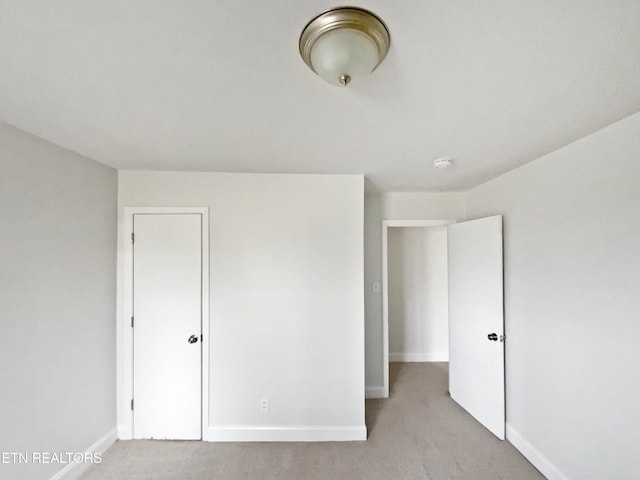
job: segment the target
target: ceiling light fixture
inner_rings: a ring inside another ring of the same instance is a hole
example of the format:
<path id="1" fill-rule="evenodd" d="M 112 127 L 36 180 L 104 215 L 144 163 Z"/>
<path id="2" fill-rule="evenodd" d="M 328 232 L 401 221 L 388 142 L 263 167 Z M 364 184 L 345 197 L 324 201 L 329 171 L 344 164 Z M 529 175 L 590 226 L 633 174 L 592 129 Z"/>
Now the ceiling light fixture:
<path id="1" fill-rule="evenodd" d="M 299 40 L 300 54 L 307 65 L 322 78 L 333 85 L 345 86 L 371 73 L 384 59 L 390 47 L 390 36 L 387 28 L 380 18 L 365 9 L 350 7 L 339 7 L 327 11 L 312 19 L 304 28 Z"/>

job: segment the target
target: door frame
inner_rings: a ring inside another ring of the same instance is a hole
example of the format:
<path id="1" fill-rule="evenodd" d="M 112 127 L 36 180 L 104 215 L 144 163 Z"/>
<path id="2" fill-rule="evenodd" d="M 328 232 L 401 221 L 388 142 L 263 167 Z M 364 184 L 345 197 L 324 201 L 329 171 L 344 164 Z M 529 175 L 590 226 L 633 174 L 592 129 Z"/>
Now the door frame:
<path id="1" fill-rule="evenodd" d="M 395 227 L 427 227 L 446 226 L 458 222 L 454 219 L 440 219 L 436 220 L 382 220 L 382 292 L 383 316 L 383 398 L 389 398 L 389 317 L 388 294 L 388 229 Z"/>
<path id="2" fill-rule="evenodd" d="M 200 214 L 202 218 L 202 283 L 201 287 L 202 349 L 201 382 L 202 389 L 201 402 L 201 439 L 209 425 L 209 364 L 210 360 L 209 271 L 209 207 L 124 207 L 120 210 L 118 244 L 118 291 L 116 356 L 117 360 L 117 401 L 118 439 L 124 440 L 133 439 L 133 413 L 131 409 L 131 400 L 133 396 L 133 335 L 131 325 L 133 293 L 133 254 L 132 246 L 133 218 L 134 214 Z"/>

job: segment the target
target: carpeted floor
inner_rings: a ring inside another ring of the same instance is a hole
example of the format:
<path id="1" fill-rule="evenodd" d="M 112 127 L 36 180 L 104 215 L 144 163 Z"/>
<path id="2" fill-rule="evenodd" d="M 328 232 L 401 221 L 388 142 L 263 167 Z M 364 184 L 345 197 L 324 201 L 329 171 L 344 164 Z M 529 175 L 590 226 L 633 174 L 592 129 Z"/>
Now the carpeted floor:
<path id="1" fill-rule="evenodd" d="M 498 440 L 447 396 L 447 363 L 393 363 L 390 368 L 391 396 L 387 400 L 366 400 L 366 421 L 369 433 L 368 442 L 320 443 L 221 443 L 135 440 L 118 442 L 103 455 L 103 463 L 92 466 L 82 480 L 272 480 L 429 480 L 452 479 L 489 480 L 523 480 L 544 478 L 509 442 Z"/>

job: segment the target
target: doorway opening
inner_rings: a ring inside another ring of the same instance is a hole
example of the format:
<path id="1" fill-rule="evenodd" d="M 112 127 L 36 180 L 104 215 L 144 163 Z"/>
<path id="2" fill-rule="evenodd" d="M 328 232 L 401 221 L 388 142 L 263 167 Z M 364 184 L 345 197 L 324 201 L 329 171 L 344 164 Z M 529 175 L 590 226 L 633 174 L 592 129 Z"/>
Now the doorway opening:
<path id="1" fill-rule="evenodd" d="M 448 365 L 442 365 L 447 372 L 449 396 L 501 440 L 505 438 L 505 385 L 503 279 L 503 252 L 502 215 L 497 215 L 458 223 L 446 220 L 426 221 L 383 221 L 383 374 L 385 395 L 389 397 L 389 361 L 433 361 L 448 358 Z M 404 364 L 394 363 L 394 373 Z M 443 348 L 448 336 L 448 352 Z M 420 232 L 417 227 L 429 227 Z"/>
<path id="2" fill-rule="evenodd" d="M 447 362 L 449 357 L 448 348 L 448 278 L 447 255 L 447 225 L 454 224 L 455 220 L 396 220 L 383 222 L 383 303 L 384 383 L 385 395 L 389 396 L 389 362 Z"/>

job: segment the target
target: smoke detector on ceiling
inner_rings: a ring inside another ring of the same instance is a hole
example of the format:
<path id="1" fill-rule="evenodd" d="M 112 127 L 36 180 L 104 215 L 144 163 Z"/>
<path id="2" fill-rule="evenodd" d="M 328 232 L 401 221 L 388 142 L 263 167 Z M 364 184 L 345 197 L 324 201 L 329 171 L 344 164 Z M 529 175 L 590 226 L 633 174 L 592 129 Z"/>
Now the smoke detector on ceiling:
<path id="1" fill-rule="evenodd" d="M 434 167 L 437 169 L 446 169 L 450 168 L 453 164 L 453 159 L 450 157 L 443 157 L 435 160 L 434 161 Z"/>

